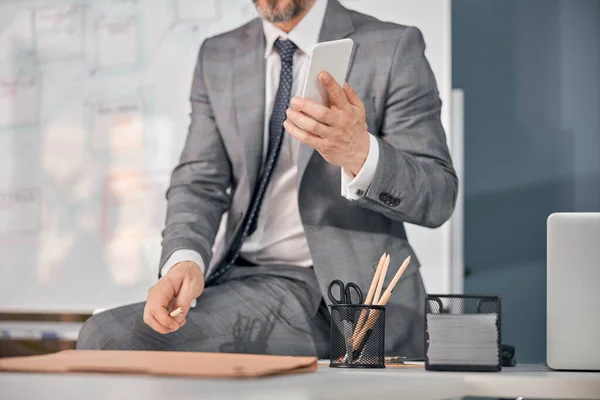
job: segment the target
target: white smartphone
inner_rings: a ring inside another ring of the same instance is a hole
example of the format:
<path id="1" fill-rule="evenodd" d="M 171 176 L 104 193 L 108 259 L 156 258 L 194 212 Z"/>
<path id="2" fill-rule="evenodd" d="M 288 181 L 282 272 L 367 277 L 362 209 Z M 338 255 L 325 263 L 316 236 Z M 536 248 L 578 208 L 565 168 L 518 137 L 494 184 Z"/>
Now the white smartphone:
<path id="1" fill-rule="evenodd" d="M 335 80 L 342 86 L 345 80 L 353 47 L 353 40 L 346 37 L 346 39 L 318 43 L 313 49 L 305 82 L 302 94 L 303 97 L 328 107 L 330 106 L 330 101 L 327 92 L 319 80 L 318 77 L 321 72 L 325 71 L 332 75 Z"/>

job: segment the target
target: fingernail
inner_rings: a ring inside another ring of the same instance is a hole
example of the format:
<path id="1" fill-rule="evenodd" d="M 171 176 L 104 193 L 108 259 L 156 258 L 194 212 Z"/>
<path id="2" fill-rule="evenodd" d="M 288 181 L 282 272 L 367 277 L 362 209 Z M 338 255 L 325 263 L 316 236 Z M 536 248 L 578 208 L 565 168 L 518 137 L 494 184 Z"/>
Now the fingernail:
<path id="1" fill-rule="evenodd" d="M 286 129 L 288 129 L 291 125 L 292 124 L 288 121 L 290 120 L 285 120 L 283 124 Z"/>
<path id="2" fill-rule="evenodd" d="M 325 72 L 321 72 L 320 77 L 321 79 L 324 83 L 328 83 L 330 81 L 331 77 L 329 73 Z"/>
<path id="3" fill-rule="evenodd" d="M 286 109 L 286 115 L 289 116 L 293 113 L 293 110 L 291 108 L 287 108 L 289 109 Z"/>
<path id="4" fill-rule="evenodd" d="M 297 97 L 293 97 L 290 102 L 291 104 L 291 105 L 295 106 L 298 105 L 299 101 L 299 98 Z"/>

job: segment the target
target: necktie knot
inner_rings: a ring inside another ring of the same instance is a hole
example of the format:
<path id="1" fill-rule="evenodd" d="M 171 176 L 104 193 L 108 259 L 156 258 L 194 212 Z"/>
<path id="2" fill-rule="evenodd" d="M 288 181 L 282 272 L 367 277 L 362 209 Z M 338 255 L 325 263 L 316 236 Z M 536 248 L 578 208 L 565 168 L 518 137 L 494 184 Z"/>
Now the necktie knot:
<path id="1" fill-rule="evenodd" d="M 297 48 L 297 47 L 292 41 L 279 38 L 275 41 L 274 46 L 277 50 L 280 56 L 282 63 L 291 64 L 293 63 L 293 56 Z"/>

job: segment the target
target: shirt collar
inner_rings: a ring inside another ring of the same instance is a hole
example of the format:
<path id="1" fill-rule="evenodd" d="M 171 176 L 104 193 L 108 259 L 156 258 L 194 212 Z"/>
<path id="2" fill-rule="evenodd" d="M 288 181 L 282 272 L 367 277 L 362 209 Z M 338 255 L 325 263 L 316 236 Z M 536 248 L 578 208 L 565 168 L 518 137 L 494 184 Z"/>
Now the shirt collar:
<path id="1" fill-rule="evenodd" d="M 328 0 L 316 0 L 315 3 L 307 13 L 289 33 L 287 34 L 270 22 L 263 20 L 263 29 L 266 41 L 265 58 L 267 58 L 273 51 L 274 42 L 279 38 L 288 39 L 292 41 L 301 51 L 310 56 L 314 46 L 318 43 L 319 35 L 325 15 Z"/>

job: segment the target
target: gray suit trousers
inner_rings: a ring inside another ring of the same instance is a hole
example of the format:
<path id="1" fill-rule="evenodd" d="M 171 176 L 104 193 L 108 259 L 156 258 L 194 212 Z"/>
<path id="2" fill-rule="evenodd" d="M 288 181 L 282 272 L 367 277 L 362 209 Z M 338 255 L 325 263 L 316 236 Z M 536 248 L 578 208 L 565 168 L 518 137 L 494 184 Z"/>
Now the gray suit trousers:
<path id="1" fill-rule="evenodd" d="M 153 330 L 143 322 L 143 311 L 145 303 L 132 304 L 102 312 L 91 317 L 83 326 L 77 344 L 77 349 L 142 350 L 196 351 L 291 355 L 311 355 L 327 358 L 329 351 L 329 316 L 322 299 L 313 269 L 287 266 L 234 267 L 225 281 L 218 285 L 206 288 L 197 301 L 197 305 L 188 314 L 186 324 L 175 332 L 163 335 Z"/>

